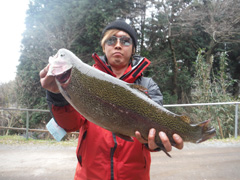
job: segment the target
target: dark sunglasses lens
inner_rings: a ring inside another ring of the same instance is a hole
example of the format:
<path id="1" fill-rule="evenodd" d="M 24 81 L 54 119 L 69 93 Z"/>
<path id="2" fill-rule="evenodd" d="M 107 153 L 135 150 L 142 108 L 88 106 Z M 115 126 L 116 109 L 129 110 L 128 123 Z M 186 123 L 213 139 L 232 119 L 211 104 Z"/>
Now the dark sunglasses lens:
<path id="1" fill-rule="evenodd" d="M 132 39 L 129 37 L 124 37 L 124 36 L 120 38 L 121 45 L 122 44 L 125 46 L 130 46 L 132 43 Z"/>
<path id="2" fill-rule="evenodd" d="M 118 39 L 120 39 L 120 43 L 124 46 L 130 46 L 132 43 L 132 39 L 129 37 L 123 36 L 119 38 L 115 36 L 110 37 L 107 41 L 106 39 L 106 44 L 110 46 L 113 45 L 115 45 Z"/>
<path id="3" fill-rule="evenodd" d="M 107 40 L 106 41 L 107 46 L 108 45 L 112 45 L 116 44 L 117 40 L 117 37 L 113 36 L 111 37 Z"/>

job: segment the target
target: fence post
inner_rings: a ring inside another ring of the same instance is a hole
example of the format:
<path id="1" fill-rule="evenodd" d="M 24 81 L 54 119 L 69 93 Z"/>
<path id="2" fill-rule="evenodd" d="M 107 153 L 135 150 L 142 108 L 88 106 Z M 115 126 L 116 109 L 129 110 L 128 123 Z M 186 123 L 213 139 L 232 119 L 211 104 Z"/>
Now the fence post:
<path id="1" fill-rule="evenodd" d="M 27 112 L 26 116 L 27 114 L 26 121 L 26 138 L 28 141 L 28 137 L 29 123 L 29 111 L 27 109 L 26 114 Z"/>
<path id="2" fill-rule="evenodd" d="M 238 134 L 238 104 L 236 104 L 235 107 L 235 140 L 237 138 Z"/>

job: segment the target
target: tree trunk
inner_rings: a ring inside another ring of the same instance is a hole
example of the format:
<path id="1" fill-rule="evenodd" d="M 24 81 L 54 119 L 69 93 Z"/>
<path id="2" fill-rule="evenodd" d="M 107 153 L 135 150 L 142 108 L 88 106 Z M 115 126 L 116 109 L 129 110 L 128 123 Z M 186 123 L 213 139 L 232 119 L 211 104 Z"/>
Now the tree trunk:
<path id="1" fill-rule="evenodd" d="M 213 64 L 213 62 L 212 53 L 217 44 L 214 40 L 211 40 L 209 47 L 209 48 L 206 53 L 206 63 L 208 64 L 208 68 L 206 73 L 209 75 L 210 78 L 210 75 Z"/>
<path id="2" fill-rule="evenodd" d="M 140 40 L 141 38 L 140 49 L 140 53 L 144 48 L 144 41 L 145 37 L 144 39 L 145 31 L 144 33 L 145 28 L 145 24 L 146 12 L 146 6 L 144 3 L 141 9 L 142 10 L 141 15 L 141 36 Z"/>
<path id="3" fill-rule="evenodd" d="M 173 46 L 170 38 L 168 38 L 169 47 L 170 47 L 172 55 L 172 59 L 173 65 L 172 64 L 173 76 L 172 78 L 173 82 L 173 89 L 172 91 L 173 95 L 177 95 L 177 78 L 178 70 L 176 56 L 174 46 Z"/>

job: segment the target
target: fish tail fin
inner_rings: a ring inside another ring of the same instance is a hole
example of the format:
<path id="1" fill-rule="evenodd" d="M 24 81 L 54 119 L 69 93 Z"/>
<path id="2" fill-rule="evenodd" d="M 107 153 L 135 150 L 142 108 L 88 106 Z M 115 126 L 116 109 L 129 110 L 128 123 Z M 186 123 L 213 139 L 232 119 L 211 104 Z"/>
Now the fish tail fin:
<path id="1" fill-rule="evenodd" d="M 199 127 L 201 127 L 202 131 L 202 136 L 198 141 L 197 139 L 196 143 L 200 143 L 205 141 L 213 137 L 214 135 L 215 137 L 216 131 L 214 127 L 210 127 L 208 126 L 211 120 L 207 120 L 203 122 L 202 122 L 197 125 Z"/>

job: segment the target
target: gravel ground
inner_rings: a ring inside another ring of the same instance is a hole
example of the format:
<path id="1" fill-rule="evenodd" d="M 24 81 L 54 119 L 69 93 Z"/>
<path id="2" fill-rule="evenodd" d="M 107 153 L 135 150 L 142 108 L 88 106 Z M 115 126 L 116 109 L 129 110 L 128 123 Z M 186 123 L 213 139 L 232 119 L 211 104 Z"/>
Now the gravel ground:
<path id="1" fill-rule="evenodd" d="M 154 180 L 162 179 L 165 180 L 224 180 L 240 180 L 240 173 L 239 169 L 240 163 L 240 143 L 224 142 L 209 142 L 198 145 L 194 144 L 189 144 L 185 143 L 185 148 L 181 151 L 174 149 L 171 154 L 173 158 L 168 158 L 162 153 L 152 153 L 151 179 Z"/>
<path id="2" fill-rule="evenodd" d="M 151 180 L 193 180 L 240 180 L 240 172 L 239 168 L 240 164 L 240 141 L 232 141 L 226 142 L 214 141 L 210 141 L 198 145 L 185 143 L 184 149 L 180 151 L 175 149 L 170 153 L 172 158 L 167 157 L 163 152 L 151 153 L 152 157 L 151 172 Z M 73 179 L 77 161 L 75 155 L 75 147 L 69 146 L 63 146 L 47 145 L 43 144 L 39 145 L 33 144 L 0 144 L 0 180 L 50 180 L 48 179 L 57 180 L 69 180 Z"/>

